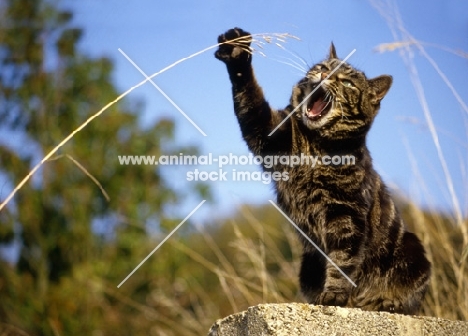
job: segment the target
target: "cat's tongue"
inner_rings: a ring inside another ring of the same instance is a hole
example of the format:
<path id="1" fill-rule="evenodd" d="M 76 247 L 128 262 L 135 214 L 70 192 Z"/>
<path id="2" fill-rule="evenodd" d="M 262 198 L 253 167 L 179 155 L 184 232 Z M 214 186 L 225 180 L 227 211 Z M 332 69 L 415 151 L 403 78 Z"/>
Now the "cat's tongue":
<path id="1" fill-rule="evenodd" d="M 308 108 L 308 116 L 311 117 L 316 117 L 320 115 L 321 113 L 325 108 L 327 104 L 327 102 L 323 101 L 324 100 L 320 98 L 315 102 L 314 102 L 312 106 Z"/>

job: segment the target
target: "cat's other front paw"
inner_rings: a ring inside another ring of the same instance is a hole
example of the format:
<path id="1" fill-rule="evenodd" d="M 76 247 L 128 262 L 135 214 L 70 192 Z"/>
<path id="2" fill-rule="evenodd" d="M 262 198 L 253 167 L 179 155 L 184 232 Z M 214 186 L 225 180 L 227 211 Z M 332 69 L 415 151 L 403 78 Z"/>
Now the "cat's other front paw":
<path id="1" fill-rule="evenodd" d="M 383 300 L 380 306 L 377 310 L 380 311 L 384 311 L 392 313 L 403 313 L 403 307 L 400 301 L 398 300 Z"/>
<path id="2" fill-rule="evenodd" d="M 349 294 L 344 292 L 343 292 L 326 291 L 321 293 L 317 300 L 317 304 L 321 305 L 332 306 L 344 306 L 348 303 Z"/>
<path id="3" fill-rule="evenodd" d="M 219 49 L 215 53 L 215 57 L 228 65 L 240 65 L 251 64 L 252 54 L 250 47 L 252 40 L 251 34 L 239 28 L 233 28 L 218 37 Z"/>

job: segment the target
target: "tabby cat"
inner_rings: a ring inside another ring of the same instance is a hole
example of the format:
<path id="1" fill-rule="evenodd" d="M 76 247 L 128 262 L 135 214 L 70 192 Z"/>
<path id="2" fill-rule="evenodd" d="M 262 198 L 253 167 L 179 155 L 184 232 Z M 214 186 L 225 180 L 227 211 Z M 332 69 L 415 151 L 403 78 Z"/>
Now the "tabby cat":
<path id="1" fill-rule="evenodd" d="M 266 171 L 288 173 L 289 179 L 275 181 L 278 205 L 301 230 L 352 280 L 353 284 L 305 238 L 301 236 L 303 251 L 299 278 L 301 290 L 308 302 L 313 304 L 332 305 L 409 314 L 417 313 L 428 286 L 431 265 L 425 256 L 424 248 L 415 234 L 407 231 L 384 184 L 372 165 L 371 157 L 366 145 L 366 136 L 380 107 L 380 103 L 392 84 L 392 76 L 384 75 L 370 79 L 347 63 L 341 65 L 332 43 L 328 58 L 312 67 L 293 89 L 289 105 L 284 110 L 275 110 L 271 108 L 255 78 L 252 66 L 251 35 L 239 28 L 235 28 L 218 37 L 220 45 L 214 56 L 226 64 L 232 87 L 235 113 L 238 119 L 243 137 L 253 154 L 263 156 L 271 155 L 296 156 L 304 155 L 315 156 L 353 155 L 356 164 L 340 165 L 288 165 L 276 164 L 270 168 L 263 166 Z M 307 101 L 300 106 L 301 102 L 312 92 Z"/>

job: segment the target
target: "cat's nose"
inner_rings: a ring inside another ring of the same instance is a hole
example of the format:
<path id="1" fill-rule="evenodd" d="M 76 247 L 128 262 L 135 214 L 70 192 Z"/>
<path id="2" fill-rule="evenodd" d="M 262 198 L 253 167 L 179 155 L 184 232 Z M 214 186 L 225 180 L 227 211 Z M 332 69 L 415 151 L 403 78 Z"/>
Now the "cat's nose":
<path id="1" fill-rule="evenodd" d="M 321 75 L 321 80 L 325 79 L 329 74 L 328 72 L 322 72 Z"/>

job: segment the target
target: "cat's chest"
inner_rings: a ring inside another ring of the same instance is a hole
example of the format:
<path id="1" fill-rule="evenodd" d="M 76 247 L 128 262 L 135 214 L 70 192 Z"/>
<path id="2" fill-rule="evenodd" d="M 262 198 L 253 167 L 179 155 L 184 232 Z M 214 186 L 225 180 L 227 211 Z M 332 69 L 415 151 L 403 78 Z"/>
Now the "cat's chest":
<path id="1" fill-rule="evenodd" d="M 279 205 L 282 207 L 292 220 L 302 227 L 321 226 L 320 220 L 323 219 L 328 207 L 332 204 L 347 202 L 352 201 L 357 198 L 362 198 L 363 184 L 365 177 L 365 172 L 350 166 L 340 166 L 317 161 L 315 165 L 310 165 L 302 164 L 295 166 L 291 166 L 281 167 L 283 174 L 286 173 L 287 179 L 279 181 L 276 186 Z"/>
<path id="2" fill-rule="evenodd" d="M 298 224 L 312 221 L 321 210 L 326 205 L 330 195 L 330 189 L 336 189 L 337 187 L 333 172 L 328 168 L 317 164 L 316 166 L 302 164 L 302 165 L 282 167 L 283 175 L 286 173 L 287 178 L 277 182 L 277 194 L 279 203 Z"/>

